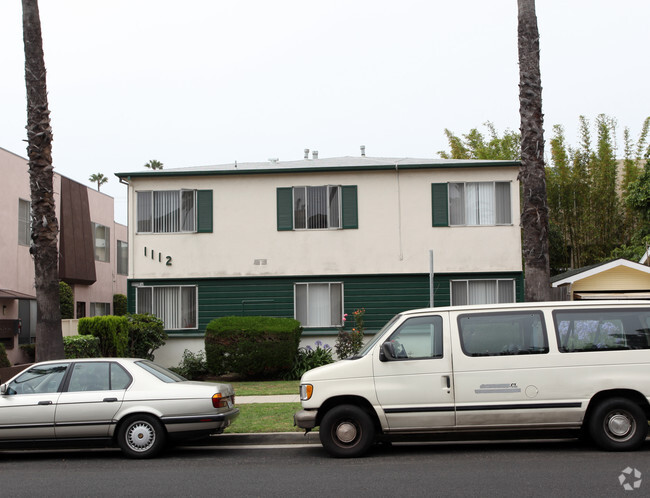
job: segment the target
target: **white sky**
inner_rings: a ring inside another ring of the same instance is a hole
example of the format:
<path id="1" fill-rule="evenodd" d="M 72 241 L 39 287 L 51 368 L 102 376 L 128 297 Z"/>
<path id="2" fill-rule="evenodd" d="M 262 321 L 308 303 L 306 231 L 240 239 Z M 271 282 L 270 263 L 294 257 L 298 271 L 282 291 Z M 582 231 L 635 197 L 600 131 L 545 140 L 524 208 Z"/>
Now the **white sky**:
<path id="1" fill-rule="evenodd" d="M 86 184 L 91 173 L 102 173 L 110 178 L 101 190 L 116 198 L 116 220 L 126 224 L 126 189 L 112 173 L 138 170 L 150 159 L 158 159 L 168 168 L 253 161 L 301 159 L 305 148 L 319 150 L 320 157 L 357 156 L 362 143 L 369 157 L 433 157 L 446 148 L 445 127 L 460 135 L 490 119 L 500 131 L 518 128 L 517 0 L 109 0 L 39 0 L 53 133 L 53 155 L 56 172 Z M 584 115 L 593 120 L 600 112 L 612 116 L 636 138 L 650 110 L 648 99 L 649 0 L 537 0 L 546 137 L 550 139 L 553 125 L 564 124 L 569 143 L 577 143 L 578 116 Z M 26 158 L 24 56 L 20 0 L 0 0 L 0 146 Z"/>

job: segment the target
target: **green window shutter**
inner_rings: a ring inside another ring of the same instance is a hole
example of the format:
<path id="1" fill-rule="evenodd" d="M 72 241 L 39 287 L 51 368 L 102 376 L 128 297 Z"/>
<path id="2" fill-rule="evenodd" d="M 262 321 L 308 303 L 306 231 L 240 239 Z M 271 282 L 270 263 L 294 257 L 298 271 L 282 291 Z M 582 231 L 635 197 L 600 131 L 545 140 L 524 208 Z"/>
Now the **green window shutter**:
<path id="1" fill-rule="evenodd" d="M 449 226 L 448 219 L 448 185 L 445 183 L 437 183 L 431 185 L 432 205 L 432 226 L 437 227 L 444 227 Z"/>
<path id="2" fill-rule="evenodd" d="M 293 187 L 281 187 L 277 189 L 277 231 L 289 231 L 293 230 Z"/>
<path id="3" fill-rule="evenodd" d="M 213 190 L 196 190 L 197 200 L 197 232 L 202 233 L 213 233 Z"/>
<path id="4" fill-rule="evenodd" d="M 358 229 L 358 209 L 357 188 L 356 184 L 351 186 L 342 186 L 341 189 L 342 202 L 341 200 L 342 210 L 342 229 Z"/>

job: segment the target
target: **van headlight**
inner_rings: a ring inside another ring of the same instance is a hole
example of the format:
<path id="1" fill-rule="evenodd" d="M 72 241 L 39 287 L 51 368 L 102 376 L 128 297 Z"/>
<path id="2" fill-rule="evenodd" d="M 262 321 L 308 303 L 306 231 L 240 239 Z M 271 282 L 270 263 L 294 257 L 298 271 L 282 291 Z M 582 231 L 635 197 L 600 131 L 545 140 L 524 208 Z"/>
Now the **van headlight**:
<path id="1" fill-rule="evenodd" d="M 310 384 L 301 384 L 300 387 L 300 399 L 301 401 L 305 401 L 309 400 L 312 396 L 313 392 L 313 386 Z"/>

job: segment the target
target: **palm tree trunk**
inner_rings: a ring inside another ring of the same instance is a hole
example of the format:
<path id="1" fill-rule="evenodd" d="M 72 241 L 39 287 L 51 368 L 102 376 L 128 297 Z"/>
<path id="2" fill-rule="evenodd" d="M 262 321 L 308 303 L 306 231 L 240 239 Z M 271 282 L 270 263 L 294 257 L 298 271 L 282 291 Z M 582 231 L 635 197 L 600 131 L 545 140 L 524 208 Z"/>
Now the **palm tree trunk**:
<path id="1" fill-rule="evenodd" d="M 519 176 L 523 191 L 523 207 L 521 221 L 523 232 L 523 247 L 525 271 L 525 301 L 541 301 L 550 299 L 550 280 L 548 230 L 549 225 L 544 162 L 544 147 L 542 101 L 542 92 L 539 59 L 539 37 L 534 0 L 518 0 L 518 43 L 520 74 L 520 110 L 521 152 L 522 162 Z"/>
<path id="2" fill-rule="evenodd" d="M 58 236 L 58 222 L 56 218 L 53 183 L 53 171 L 51 151 L 52 134 L 47 97 L 46 78 L 39 12 L 37 0 L 22 0 L 23 12 L 23 30 L 25 53 L 25 74 L 27 94 L 27 128 L 29 167 L 32 209 L 32 234 L 33 244 L 30 250 L 34 258 L 36 299 L 37 304 L 36 345 L 36 361 L 64 358 L 59 297 L 58 256 L 57 240 Z"/>

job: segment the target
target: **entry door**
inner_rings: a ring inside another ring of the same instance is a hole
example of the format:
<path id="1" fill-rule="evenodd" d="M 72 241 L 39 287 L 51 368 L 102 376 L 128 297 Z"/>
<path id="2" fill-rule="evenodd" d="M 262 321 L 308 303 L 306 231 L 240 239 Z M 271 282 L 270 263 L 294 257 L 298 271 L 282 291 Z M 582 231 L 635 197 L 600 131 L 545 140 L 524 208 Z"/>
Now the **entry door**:
<path id="1" fill-rule="evenodd" d="M 452 380 L 451 350 L 445 339 L 443 318 L 437 314 L 408 318 L 386 341 L 393 352 L 392 357 L 383 355 L 381 343 L 373 355 L 375 384 L 377 397 L 388 421 L 390 431 L 433 430 L 439 427 L 446 427 L 455 425 L 454 394 Z"/>

